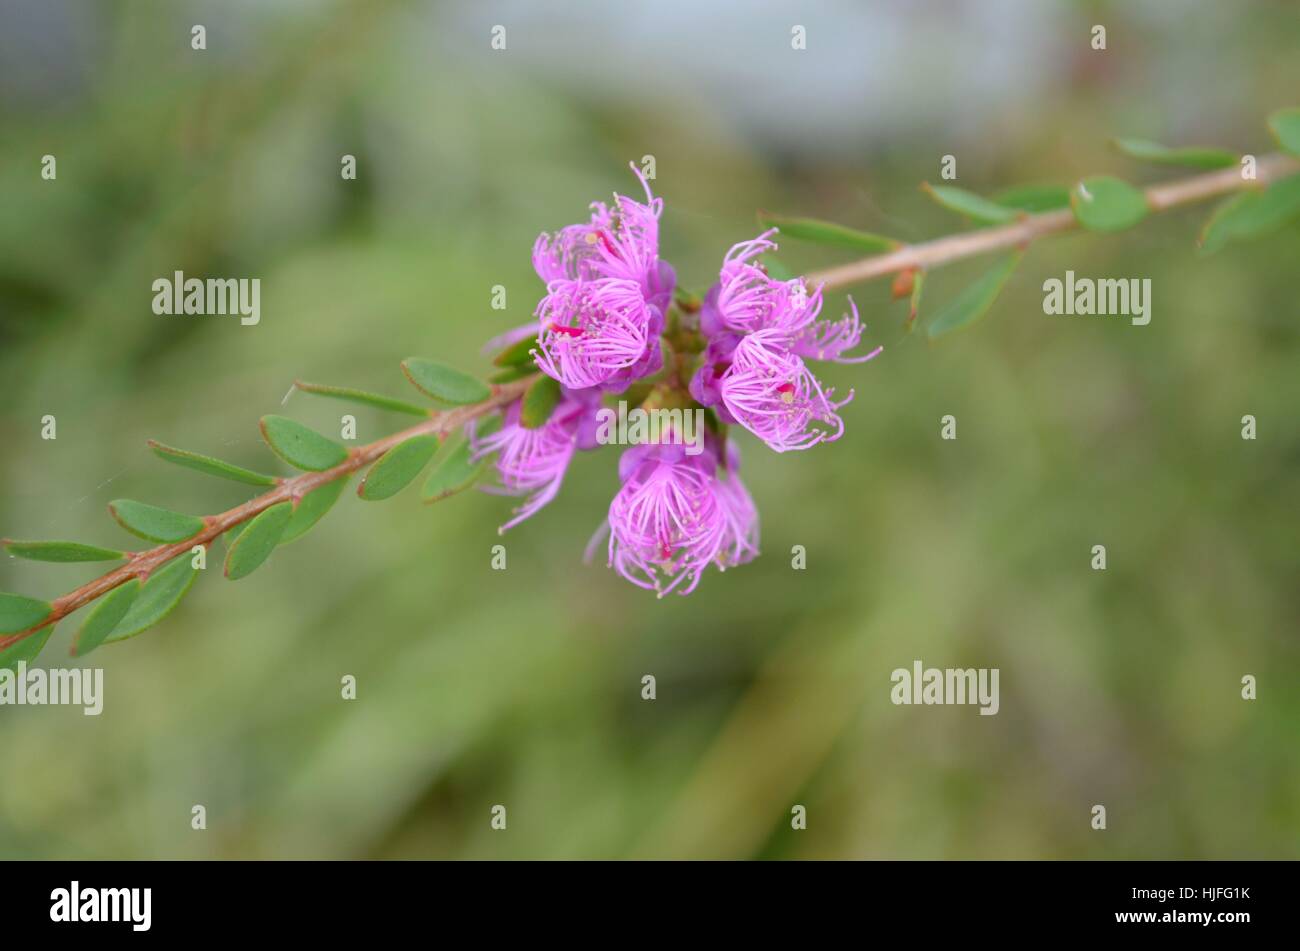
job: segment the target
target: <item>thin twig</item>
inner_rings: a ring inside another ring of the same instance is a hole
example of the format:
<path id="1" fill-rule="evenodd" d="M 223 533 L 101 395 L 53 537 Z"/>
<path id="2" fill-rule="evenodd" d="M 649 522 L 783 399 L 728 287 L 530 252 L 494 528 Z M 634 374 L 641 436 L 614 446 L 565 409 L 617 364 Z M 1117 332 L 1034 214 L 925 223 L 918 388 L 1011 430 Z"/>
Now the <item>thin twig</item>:
<path id="1" fill-rule="evenodd" d="M 958 260 L 1009 247 L 1022 247 L 1043 236 L 1073 228 L 1077 222 L 1071 210 L 1063 209 L 1024 217 L 1009 224 L 961 233 L 899 248 L 895 250 L 806 275 L 808 282 L 834 288 L 862 282 L 913 269 L 926 270 Z M 1256 179 L 1245 180 L 1236 166 L 1149 187 L 1144 192 L 1149 210 L 1157 212 L 1239 190 L 1262 187 L 1272 181 L 1300 172 L 1300 160 L 1278 153 L 1272 153 L 1258 158 Z"/>
<path id="2" fill-rule="evenodd" d="M 415 436 L 430 434 L 444 436 L 455 431 L 468 422 L 493 411 L 519 397 L 536 376 L 530 377 L 493 387 L 493 395 L 485 402 L 430 414 L 430 418 L 411 427 L 366 445 L 350 449 L 347 460 L 328 470 L 304 473 L 281 481 L 272 489 L 220 514 L 204 517 L 204 529 L 188 539 L 132 553 L 125 564 L 52 601 L 51 613 L 31 628 L 0 638 L 0 650 L 54 624 L 83 606 L 134 578 L 145 581 L 154 570 L 199 545 L 206 546 L 228 530 L 251 519 L 273 505 L 286 501 L 297 504 L 307 493 L 325 484 L 347 476 L 373 462 L 393 447 Z"/>

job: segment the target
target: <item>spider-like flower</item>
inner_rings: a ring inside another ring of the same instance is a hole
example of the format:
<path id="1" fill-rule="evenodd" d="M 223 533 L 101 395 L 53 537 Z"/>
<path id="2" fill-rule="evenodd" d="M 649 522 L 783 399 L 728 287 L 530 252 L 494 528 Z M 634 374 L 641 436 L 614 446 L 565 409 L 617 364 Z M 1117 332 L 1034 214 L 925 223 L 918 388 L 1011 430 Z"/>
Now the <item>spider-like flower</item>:
<path id="1" fill-rule="evenodd" d="M 646 192 L 646 204 L 617 194 L 613 208 L 594 202 L 590 223 L 567 226 L 554 235 L 542 234 L 534 246 L 533 261 L 536 272 L 547 282 L 547 294 L 537 308 L 542 349 L 537 358 L 539 368 L 571 388 L 599 387 L 619 392 L 635 380 L 658 371 L 663 362 L 658 340 L 676 281 L 672 267 L 658 258 L 658 218 L 662 211 L 662 199 L 654 198 L 643 175 L 633 166 Z"/>
<path id="2" fill-rule="evenodd" d="M 844 426 L 836 410 L 852 399 L 852 393 L 838 404 L 805 365 L 804 358 L 845 363 L 867 362 L 883 349 L 859 356 L 844 355 L 860 343 L 863 329 L 855 303 L 849 298 L 850 313 L 837 321 L 816 319 L 823 304 L 820 285 L 809 294 L 804 280 L 775 281 L 753 260 L 777 246 L 769 239 L 774 230 L 732 247 L 726 256 L 718 283 L 704 296 L 698 326 L 708 340 L 700 365 L 689 384 L 691 395 L 704 406 L 713 407 L 723 422 L 741 424 L 776 450 L 805 449 L 820 442 L 838 439 Z"/>
<path id="3" fill-rule="evenodd" d="M 716 490 L 726 523 L 722 550 L 717 561 L 720 570 L 752 561 L 759 553 L 759 531 L 758 512 L 754 502 L 739 476 L 739 448 L 734 441 L 728 440 L 725 451 L 726 461 L 724 474 L 718 478 Z"/>
<path id="4" fill-rule="evenodd" d="M 641 284 L 647 298 L 653 298 L 665 291 L 671 294 L 671 268 L 667 269 L 668 287 L 663 286 L 658 250 L 658 220 L 663 210 L 663 200 L 653 196 L 644 176 L 633 163 L 632 168 L 643 186 L 647 202 L 642 203 L 616 193 L 612 209 L 601 202 L 592 202 L 590 222 L 565 226 L 555 234 L 541 233 L 533 247 L 533 264 L 536 272 L 548 286 L 555 281 L 597 280 L 603 278 L 618 278 L 635 281 Z"/>
<path id="5" fill-rule="evenodd" d="M 851 357 L 864 332 L 855 302 L 840 320 L 822 320 L 823 290 L 802 278 L 776 280 L 759 261 L 774 248 L 775 228 L 729 249 L 716 282 L 706 293 L 696 314 L 687 307 L 664 334 L 676 278 L 671 266 L 659 259 L 658 225 L 663 205 L 634 166 L 645 192 L 645 203 L 616 194 L 613 205 L 593 203 L 590 220 L 539 237 L 533 249 L 533 266 L 548 288 L 531 323 L 493 339 L 492 350 L 535 336 L 539 344 L 531 353 L 538 369 L 561 383 L 562 399 L 546 424 L 534 430 L 522 426 L 519 400 L 505 410 L 498 432 L 469 430 L 473 459 L 494 455 L 500 483 L 488 490 L 527 497 L 502 532 L 535 513 L 556 495 L 575 451 L 594 447 L 599 429 L 597 410 L 604 393 L 621 393 L 638 381 L 651 393 L 643 407 L 681 403 L 682 371 L 698 353 L 699 361 L 687 387 L 697 406 L 709 407 L 720 423 L 745 427 L 776 451 L 800 450 L 839 438 L 845 426 L 838 412 L 854 395 L 838 401 L 810 370 L 806 360 L 865 363 L 881 351 Z M 691 594 L 710 564 L 722 570 L 751 561 L 759 552 L 759 513 L 739 474 L 739 447 L 715 427 L 691 455 L 683 441 L 660 429 L 662 442 L 632 446 L 619 458 L 620 485 L 601 527 L 588 545 L 587 558 L 605 542 L 609 565 L 634 584 L 659 594 Z M 663 337 L 671 338 L 672 372 L 664 374 Z"/>
<path id="6" fill-rule="evenodd" d="M 837 321 L 827 319 L 811 323 L 791 339 L 790 351 L 798 355 L 813 360 L 843 363 L 865 363 L 882 352 L 883 347 L 879 346 L 867 354 L 852 357 L 844 356 L 845 352 L 858 346 L 864 329 L 855 303 L 850 296 L 848 300 L 850 312 Z"/>
<path id="7" fill-rule="evenodd" d="M 710 564 L 723 570 L 752 560 L 758 554 L 758 513 L 751 497 L 738 476 L 739 454 L 732 443 L 727 447 L 725 471 L 719 475 L 719 444 L 716 436 L 710 436 L 704 453 L 688 456 L 681 445 L 670 443 L 637 446 L 625 451 L 620 460 L 621 488 L 611 503 L 607 521 L 593 539 L 591 548 L 608 532 L 608 561 L 625 579 L 662 597 L 670 593 L 690 594 Z"/>
<path id="8" fill-rule="evenodd" d="M 599 387 L 620 391 L 636 379 L 655 372 L 663 365 L 659 337 L 663 327 L 663 311 L 647 302 L 638 283 L 617 277 L 591 281 L 556 281 L 538 309 L 541 330 L 536 361 L 538 368 L 571 389 Z"/>
<path id="9" fill-rule="evenodd" d="M 778 246 L 769 237 L 777 232 L 773 228 L 752 240 L 735 245 L 726 254 L 720 273 L 717 294 L 708 301 L 700 323 L 707 334 L 717 322 L 731 332 L 750 333 L 767 329 L 781 329 L 792 338 L 802 332 L 813 323 L 822 306 L 822 295 L 820 285 L 810 294 L 802 278 L 783 281 L 774 280 L 753 259 Z"/>
<path id="10" fill-rule="evenodd" d="M 574 453 L 578 449 L 592 449 L 596 444 L 595 433 L 599 394 L 592 392 L 573 392 L 565 390 L 561 401 L 545 424 L 535 429 L 524 427 L 520 421 L 522 400 L 512 403 L 503 412 L 500 427 L 492 432 L 481 432 L 473 422 L 466 428 L 473 462 L 495 454 L 494 465 L 500 484 L 483 486 L 483 490 L 489 493 L 514 496 L 529 495 L 525 502 L 513 511 L 513 517 L 498 529 L 502 533 L 528 518 L 550 502 L 557 494 Z"/>
<path id="11" fill-rule="evenodd" d="M 853 392 L 840 402 L 833 401 L 833 390 L 824 387 L 808 369 L 802 358 L 786 348 L 786 339 L 782 331 L 773 329 L 746 335 L 736 344 L 729 366 L 717 383 L 720 399 L 730 416 L 778 452 L 806 449 L 823 441 L 834 441 L 842 435 L 843 424 L 837 410 L 852 399 Z"/>

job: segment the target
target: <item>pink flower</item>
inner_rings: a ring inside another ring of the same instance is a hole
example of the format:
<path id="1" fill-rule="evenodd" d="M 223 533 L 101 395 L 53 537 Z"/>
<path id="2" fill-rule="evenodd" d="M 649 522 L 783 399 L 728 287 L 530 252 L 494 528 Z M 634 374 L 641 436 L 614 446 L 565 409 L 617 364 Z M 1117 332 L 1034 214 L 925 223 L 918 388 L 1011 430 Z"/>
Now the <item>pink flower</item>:
<path id="1" fill-rule="evenodd" d="M 776 281 L 753 260 L 777 246 L 770 239 L 775 229 L 732 247 L 726 255 L 718 283 L 704 296 L 698 325 L 708 341 L 700 364 L 689 384 L 691 394 L 701 405 L 714 407 L 723 423 L 740 423 L 777 451 L 808 448 L 820 442 L 838 440 L 844 426 L 837 412 L 854 394 L 837 404 L 808 369 L 803 358 L 848 363 L 866 362 L 880 353 L 882 347 L 856 358 L 844 355 L 859 344 L 863 329 L 855 303 L 849 299 L 851 312 L 838 321 L 816 320 L 823 304 L 820 285 L 810 293 L 804 280 Z"/>
<path id="2" fill-rule="evenodd" d="M 589 223 L 566 226 L 554 235 L 541 234 L 534 245 L 533 262 L 537 274 L 548 285 L 557 280 L 594 280 L 602 278 L 617 278 L 636 281 L 644 285 L 648 297 L 654 292 L 651 286 L 658 268 L 658 219 L 662 212 L 663 201 L 653 197 L 647 181 L 634 163 L 632 168 L 644 188 L 647 200 L 644 204 L 615 193 L 613 209 L 600 202 L 591 203 L 592 214 Z"/>
<path id="3" fill-rule="evenodd" d="M 542 234 L 534 246 L 533 261 L 537 273 L 547 284 L 547 294 L 537 308 L 542 345 L 536 361 L 539 368 L 571 388 L 599 387 L 620 391 L 639 378 L 656 372 L 663 363 L 658 340 L 676 281 L 672 267 L 658 258 L 658 222 L 663 200 L 654 198 L 643 175 L 633 166 L 646 192 L 646 204 L 616 194 L 613 208 L 594 202 L 590 223 L 567 226 L 555 235 Z"/>
<path id="4" fill-rule="evenodd" d="M 591 282 L 557 280 L 537 310 L 542 329 L 539 338 L 540 350 L 535 357 L 538 368 L 571 389 L 594 387 L 623 388 L 635 379 L 657 370 L 656 363 L 662 359 L 659 338 L 663 325 L 662 311 L 647 303 L 638 284 L 626 279 L 607 278 Z"/>
<path id="5" fill-rule="evenodd" d="M 598 394 L 566 394 L 546 424 L 536 429 L 525 428 L 520 422 L 521 401 L 514 402 L 503 411 L 501 426 L 495 432 L 481 433 L 473 422 L 466 431 L 471 447 L 471 460 L 476 461 L 496 453 L 494 464 L 500 484 L 484 486 L 482 490 L 495 494 L 518 496 L 532 493 L 526 501 L 512 512 L 514 517 L 499 528 L 501 534 L 528 518 L 550 502 L 557 495 L 575 449 L 594 447 L 595 415 L 599 400 Z"/>
<path id="6" fill-rule="evenodd" d="M 773 228 L 753 240 L 734 245 L 724 258 L 716 298 L 712 303 L 718 319 L 729 330 L 740 333 L 750 333 L 767 329 L 781 329 L 792 338 L 805 330 L 815 319 L 822 305 L 821 287 L 810 294 L 804 281 L 798 278 L 787 281 L 774 281 L 753 259 L 777 246 L 769 237 L 776 232 Z"/>
<path id="7" fill-rule="evenodd" d="M 864 329 L 859 317 L 855 302 L 849 297 L 851 313 L 836 321 L 824 320 L 808 325 L 790 341 L 790 351 L 798 355 L 810 359 L 843 363 L 864 363 L 881 353 L 884 347 L 879 347 L 867 354 L 855 357 L 846 357 L 842 354 L 858 345 Z"/>
<path id="8" fill-rule="evenodd" d="M 727 462 L 724 475 L 717 479 L 716 491 L 726 524 L 722 548 L 718 561 L 720 570 L 746 563 L 754 559 L 759 553 L 759 537 L 758 514 L 756 506 L 739 476 L 739 449 L 734 441 L 728 441 L 726 448 Z"/>
<path id="9" fill-rule="evenodd" d="M 832 401 L 832 390 L 824 388 L 808 369 L 801 357 L 785 348 L 785 335 L 781 330 L 771 329 L 745 335 L 736 345 L 730 365 L 722 375 L 718 387 L 721 403 L 735 420 L 778 452 L 806 449 L 823 441 L 834 441 L 843 434 L 843 422 L 836 411 L 852 399 L 853 393 L 841 402 Z"/>
<path id="10" fill-rule="evenodd" d="M 611 503 L 608 518 L 608 563 L 630 582 L 663 596 L 674 591 L 684 595 L 694 590 L 706 568 L 718 558 L 727 539 L 728 519 L 717 491 L 714 459 L 708 452 L 689 458 L 681 445 L 638 446 L 625 452 L 619 464 L 624 483 Z"/>
<path id="11" fill-rule="evenodd" d="M 592 547 L 608 532 L 608 564 L 632 583 L 663 596 L 673 592 L 683 595 L 693 592 L 707 567 L 714 564 L 721 570 L 751 561 L 758 553 L 758 515 L 752 499 L 738 476 L 739 454 L 733 443 L 728 446 L 725 473 L 718 474 L 718 437 L 710 437 L 704 453 L 690 457 L 677 444 L 642 445 L 626 451 L 620 459 L 621 489 L 612 500 L 607 521 L 592 541 Z"/>

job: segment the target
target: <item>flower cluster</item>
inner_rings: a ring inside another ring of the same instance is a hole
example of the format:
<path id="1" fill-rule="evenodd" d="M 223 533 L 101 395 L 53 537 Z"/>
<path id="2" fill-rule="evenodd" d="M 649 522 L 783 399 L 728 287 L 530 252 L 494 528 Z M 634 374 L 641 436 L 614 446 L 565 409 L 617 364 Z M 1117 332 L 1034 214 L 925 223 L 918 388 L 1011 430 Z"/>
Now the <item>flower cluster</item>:
<path id="1" fill-rule="evenodd" d="M 775 246 L 772 230 L 733 247 L 725 256 L 718 280 L 695 306 L 674 307 L 676 276 L 672 267 L 660 259 L 658 225 L 663 206 L 636 167 L 646 201 L 615 194 L 613 205 L 593 203 L 589 220 L 537 238 L 532 264 L 547 288 L 532 322 L 489 343 L 494 348 L 536 338 L 535 367 L 559 383 L 560 400 L 546 421 L 533 429 L 523 424 L 521 400 L 505 408 L 495 429 L 468 427 L 472 460 L 493 458 L 498 480 L 486 490 L 525 498 L 501 531 L 519 524 L 555 498 L 575 451 L 595 448 L 602 398 L 648 382 L 672 403 L 712 416 L 701 451 L 688 452 L 669 425 L 656 443 L 631 446 L 619 459 L 620 486 L 588 553 L 607 540 L 608 564 L 634 584 L 662 595 L 691 593 L 710 564 L 722 570 L 752 560 L 758 553 L 758 513 L 739 475 L 739 449 L 725 427 L 739 424 L 779 453 L 837 440 L 845 428 L 838 411 L 854 394 L 839 400 L 808 368 L 808 361 L 865 362 L 881 351 L 847 356 L 860 342 L 864 327 L 851 300 L 851 313 L 838 321 L 819 319 L 823 293 L 800 279 L 775 281 L 758 260 Z"/>

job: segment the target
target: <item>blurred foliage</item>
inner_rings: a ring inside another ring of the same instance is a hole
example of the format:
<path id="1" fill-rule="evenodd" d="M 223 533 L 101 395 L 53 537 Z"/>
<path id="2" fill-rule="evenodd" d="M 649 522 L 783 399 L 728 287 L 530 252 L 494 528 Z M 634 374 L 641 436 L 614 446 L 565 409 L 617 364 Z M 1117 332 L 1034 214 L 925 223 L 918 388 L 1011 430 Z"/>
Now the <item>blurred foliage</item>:
<path id="1" fill-rule="evenodd" d="M 881 282 L 854 291 L 882 357 L 826 376 L 855 393 L 842 442 L 780 457 L 744 437 L 746 478 L 763 514 L 763 558 L 662 603 L 580 556 L 617 483 L 613 451 L 577 459 L 560 500 L 506 537 L 509 570 L 489 569 L 508 503 L 478 492 L 425 509 L 413 489 L 380 506 L 346 497 L 313 533 L 234 586 L 210 569 L 160 628 L 89 658 L 105 667 L 106 709 L 0 707 L 0 857 L 1292 857 L 1300 856 L 1300 673 L 1296 539 L 1300 325 L 1295 286 L 1298 230 L 1198 261 L 1193 251 L 1203 208 L 1154 217 L 1124 235 L 1071 235 L 1035 246 L 981 324 L 930 346 Z M 787 13 L 756 4 L 742 39 L 658 34 L 658 69 L 575 86 L 560 70 L 598 48 L 619 58 L 643 35 L 629 4 L 625 29 L 604 31 L 583 20 L 595 4 L 565 5 L 560 44 L 531 59 L 523 5 L 328 4 L 28 3 L 4 7 L 10 43 L 29 36 L 35 56 L 6 60 L 0 142 L 0 372 L 10 384 L 0 419 L 0 532 L 124 545 L 104 506 L 123 494 L 182 511 L 219 511 L 248 490 L 164 465 L 144 448 L 150 436 L 260 470 L 277 465 L 258 441 L 257 418 L 278 411 L 330 433 L 346 408 L 304 393 L 279 406 L 295 377 L 408 396 L 397 363 L 412 353 L 486 373 L 480 342 L 528 318 L 540 290 L 528 257 L 535 234 L 581 217 L 588 202 L 633 187 L 627 160 L 656 155 L 665 253 L 690 289 L 706 287 L 728 246 L 757 233 L 756 209 L 819 217 L 913 241 L 952 226 L 916 189 L 948 152 L 959 156 L 959 184 L 978 193 L 1105 172 L 1149 182 L 1167 174 L 1112 153 L 1113 136 L 1266 151 L 1263 117 L 1300 89 L 1299 31 L 1289 4 L 1192 5 L 1172 22 L 1148 4 L 1026 4 L 988 4 L 975 30 L 923 3 L 872 13 L 909 66 L 891 88 L 851 90 L 863 135 L 850 149 L 825 121 L 797 148 L 748 132 L 731 111 L 744 92 L 691 79 L 763 57 L 776 85 L 820 89 L 838 67 L 816 53 L 834 12 L 809 13 L 810 50 L 789 56 Z M 1071 268 L 1080 275 L 1151 277 L 1153 322 L 1043 316 L 1040 283 Z M 262 279 L 262 323 L 152 315 L 150 283 L 173 272 Z M 1001 668 L 1001 712 L 889 704 L 890 671 L 923 663 Z M 1018 42 L 1075 53 L 1051 58 L 1012 107 L 966 101 L 964 74 L 1021 57 L 997 42 L 1016 23 Z M 0 589 L 53 598 L 97 569 L 5 561 Z M 919 324 L 991 262 L 973 261 L 929 276 Z M 667 89 L 676 39 L 714 51 Z M 799 269 L 853 258 L 790 244 L 780 258 Z M 402 425 L 402 417 L 359 408 L 361 440 Z M 491 53 L 486 32 L 497 17 L 515 16 L 510 53 Z M 62 664 L 80 616 L 57 630 L 42 660 Z M 1087 50 L 1088 25 L 1102 19 L 1112 39 L 1105 57 Z M 65 14 L 68 43 L 40 42 L 53 10 Z M 208 52 L 188 49 L 192 22 L 208 23 Z M 691 5 L 666 4 L 660 16 L 690 25 Z M 1094 543 L 1109 547 L 1108 571 L 1088 570 Z M 359 180 L 340 181 L 342 154 L 358 156 Z M 494 803 L 508 805 L 509 831 L 489 829 Z M 938 440 L 942 415 L 958 417 L 958 441 Z M 190 831 L 192 804 L 207 805 L 208 831 Z M 45 152 L 58 156 L 57 182 L 37 176 Z M 1244 673 L 1259 677 L 1259 700 L 1239 699 Z M 1108 806 L 1109 829 L 1089 829 L 1092 804 Z M 43 414 L 58 417 L 58 441 L 38 438 Z M 1258 441 L 1238 437 L 1244 413 L 1259 418 Z M 808 806 L 808 830 L 790 830 L 792 804 Z M 489 308 L 493 284 L 508 287 L 508 310 Z M 639 699 L 644 674 L 658 677 L 658 700 Z M 357 676 L 358 700 L 339 699 L 344 674 Z M 893 124 L 874 134 L 872 116 L 888 102 Z M 794 544 L 808 549 L 807 571 L 790 570 Z"/>

